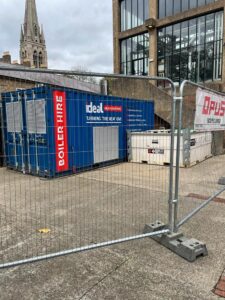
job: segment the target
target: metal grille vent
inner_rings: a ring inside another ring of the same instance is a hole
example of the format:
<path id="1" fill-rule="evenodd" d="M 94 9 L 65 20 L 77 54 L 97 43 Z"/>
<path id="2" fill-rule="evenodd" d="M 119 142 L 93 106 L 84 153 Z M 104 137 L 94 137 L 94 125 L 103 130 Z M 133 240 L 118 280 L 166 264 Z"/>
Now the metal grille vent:
<path id="1" fill-rule="evenodd" d="M 39 100 L 32 101 L 34 100 L 28 101 L 27 102 L 27 119 L 28 133 L 33 134 L 46 134 L 46 121 L 45 104 L 45 100 L 43 99 Z"/>
<path id="2" fill-rule="evenodd" d="M 21 112 L 22 114 L 21 107 L 21 103 L 19 102 L 14 102 L 12 103 L 7 103 L 6 106 L 7 127 L 8 132 L 17 132 L 17 133 L 21 132 L 22 128 L 23 128 L 22 123 L 22 117 Z"/>
<path id="3" fill-rule="evenodd" d="M 14 116 L 15 128 L 15 132 L 19 133 L 21 132 L 23 128 L 22 123 L 22 110 L 21 103 L 19 102 L 15 102 L 13 103 L 14 105 Z"/>
<path id="4" fill-rule="evenodd" d="M 6 105 L 6 109 L 7 125 L 7 131 L 10 132 L 14 132 L 14 120 L 13 107 L 13 103 L 7 103 Z"/>
<path id="5" fill-rule="evenodd" d="M 27 101 L 26 106 L 27 122 L 27 130 L 29 134 L 33 134 L 36 133 L 35 118 L 35 111 L 33 103 L 33 101 Z"/>
<path id="6" fill-rule="evenodd" d="M 36 130 L 37 134 L 46 134 L 46 122 L 45 105 L 45 100 L 43 99 L 41 100 L 36 100 L 35 103 L 36 121 Z"/>

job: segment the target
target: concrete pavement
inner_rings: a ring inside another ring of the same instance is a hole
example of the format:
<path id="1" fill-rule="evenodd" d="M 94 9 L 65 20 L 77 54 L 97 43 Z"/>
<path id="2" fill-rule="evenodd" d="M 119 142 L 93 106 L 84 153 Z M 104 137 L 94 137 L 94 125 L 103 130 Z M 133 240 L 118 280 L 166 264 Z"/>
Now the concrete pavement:
<path id="1" fill-rule="evenodd" d="M 141 233 L 144 224 L 159 218 L 165 222 L 167 218 L 168 180 L 168 168 L 164 167 L 130 164 L 119 165 L 58 180 L 46 181 L 0 169 L 2 179 L 0 184 L 1 228 L 1 262 L 69 248 L 75 246 Z M 150 239 L 135 241 L 101 249 L 8 269 L 0 270 L 0 299 L 135 299 L 220 299 L 212 292 L 225 268 L 225 224 L 225 204 L 213 202 L 181 229 L 186 235 L 206 242 L 209 253 L 208 257 L 200 258 L 194 263 L 189 263 Z M 218 177 L 224 174 L 225 157 L 219 156 L 208 160 L 190 169 L 181 169 L 181 197 L 180 218 L 203 201 L 186 195 L 192 193 L 207 196 L 219 188 L 217 181 Z M 40 235 L 36 229 L 47 226 L 52 230 L 48 235 Z"/>

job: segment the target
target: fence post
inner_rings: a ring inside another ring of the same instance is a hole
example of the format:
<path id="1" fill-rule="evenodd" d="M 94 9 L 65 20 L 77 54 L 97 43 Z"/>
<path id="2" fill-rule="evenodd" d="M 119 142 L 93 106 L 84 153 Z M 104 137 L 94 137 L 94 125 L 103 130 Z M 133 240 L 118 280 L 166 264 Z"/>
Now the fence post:
<path id="1" fill-rule="evenodd" d="M 183 113 L 182 115 L 183 103 L 183 95 L 179 97 L 175 97 L 178 102 L 178 108 L 179 106 L 178 115 L 178 121 L 177 136 L 176 155 L 176 162 L 175 181 L 175 194 L 174 199 L 175 197 L 174 204 L 174 228 L 175 232 L 177 232 L 177 228 L 176 224 L 177 224 L 179 200 L 179 193 L 180 173 L 180 145 L 181 137 L 182 123 L 182 119 Z"/>
<path id="2" fill-rule="evenodd" d="M 169 207 L 168 218 L 169 228 L 171 232 L 174 232 L 174 211 L 173 184 L 173 177 L 174 159 L 174 155 L 175 135 L 175 129 L 176 109 L 176 89 L 174 84 L 173 82 L 172 89 L 172 107 L 171 134 L 171 138 L 170 157 L 170 171 L 169 190 Z"/>

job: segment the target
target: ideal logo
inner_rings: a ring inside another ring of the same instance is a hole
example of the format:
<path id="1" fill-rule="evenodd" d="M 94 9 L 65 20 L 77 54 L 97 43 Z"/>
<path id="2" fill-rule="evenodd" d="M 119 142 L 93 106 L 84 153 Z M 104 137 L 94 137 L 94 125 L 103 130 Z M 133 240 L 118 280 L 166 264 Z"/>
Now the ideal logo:
<path id="1" fill-rule="evenodd" d="M 103 114 L 104 112 L 103 107 L 103 103 L 101 103 L 98 105 L 94 105 L 93 102 L 90 102 L 90 104 L 87 104 L 86 107 L 86 113 L 97 113 L 95 114 L 99 113 Z"/>

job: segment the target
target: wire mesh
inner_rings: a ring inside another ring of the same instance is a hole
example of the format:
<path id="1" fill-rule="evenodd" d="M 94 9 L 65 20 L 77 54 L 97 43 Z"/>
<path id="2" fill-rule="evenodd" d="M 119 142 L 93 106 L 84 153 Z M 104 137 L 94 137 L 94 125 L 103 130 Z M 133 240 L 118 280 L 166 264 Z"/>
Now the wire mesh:
<path id="1" fill-rule="evenodd" d="M 179 197 L 178 222 L 206 203 L 206 201 L 212 197 L 212 202 L 208 205 L 212 207 L 216 202 L 225 203 L 225 193 L 217 193 L 222 190 L 223 186 L 219 185 L 219 179 L 224 176 L 224 166 L 225 160 L 224 153 L 224 131 L 222 126 L 216 129 L 215 126 L 218 122 L 224 123 L 220 120 L 222 115 L 217 114 L 216 111 L 219 111 L 219 103 L 224 95 L 219 92 L 211 90 L 187 81 L 180 90 L 184 92 L 182 114 L 180 158 L 180 164 Z M 202 97 L 201 102 L 197 101 L 199 91 L 205 91 L 212 100 L 215 96 L 219 98 L 218 107 L 215 102 L 213 107 L 211 107 L 205 117 L 206 124 L 202 119 L 200 122 L 196 119 L 203 114 L 205 97 Z M 224 114 L 223 108 L 221 107 L 222 114 Z"/>
<path id="2" fill-rule="evenodd" d="M 92 74 L 91 79 L 81 74 L 77 77 L 68 72 L 63 74 L 51 73 L 46 70 L 35 72 L 18 71 L 11 66 L 11 70 L 0 70 L 0 77 L 2 137 L 1 148 L 2 154 L 0 174 L 0 263 L 2 264 L 87 246 L 142 234 L 145 224 L 158 220 L 168 223 L 169 175 L 170 133 L 163 130 L 169 125 L 154 113 L 154 101 L 149 95 L 143 99 L 132 99 L 132 93 L 121 98 L 119 90 L 109 91 L 105 80 L 100 80 Z M 140 134 L 138 144 L 130 139 Z M 156 143 L 157 139 L 163 140 L 163 149 Z M 124 90 L 124 82 L 120 85 L 120 90 Z M 167 158 L 162 160 L 164 153 Z"/>

